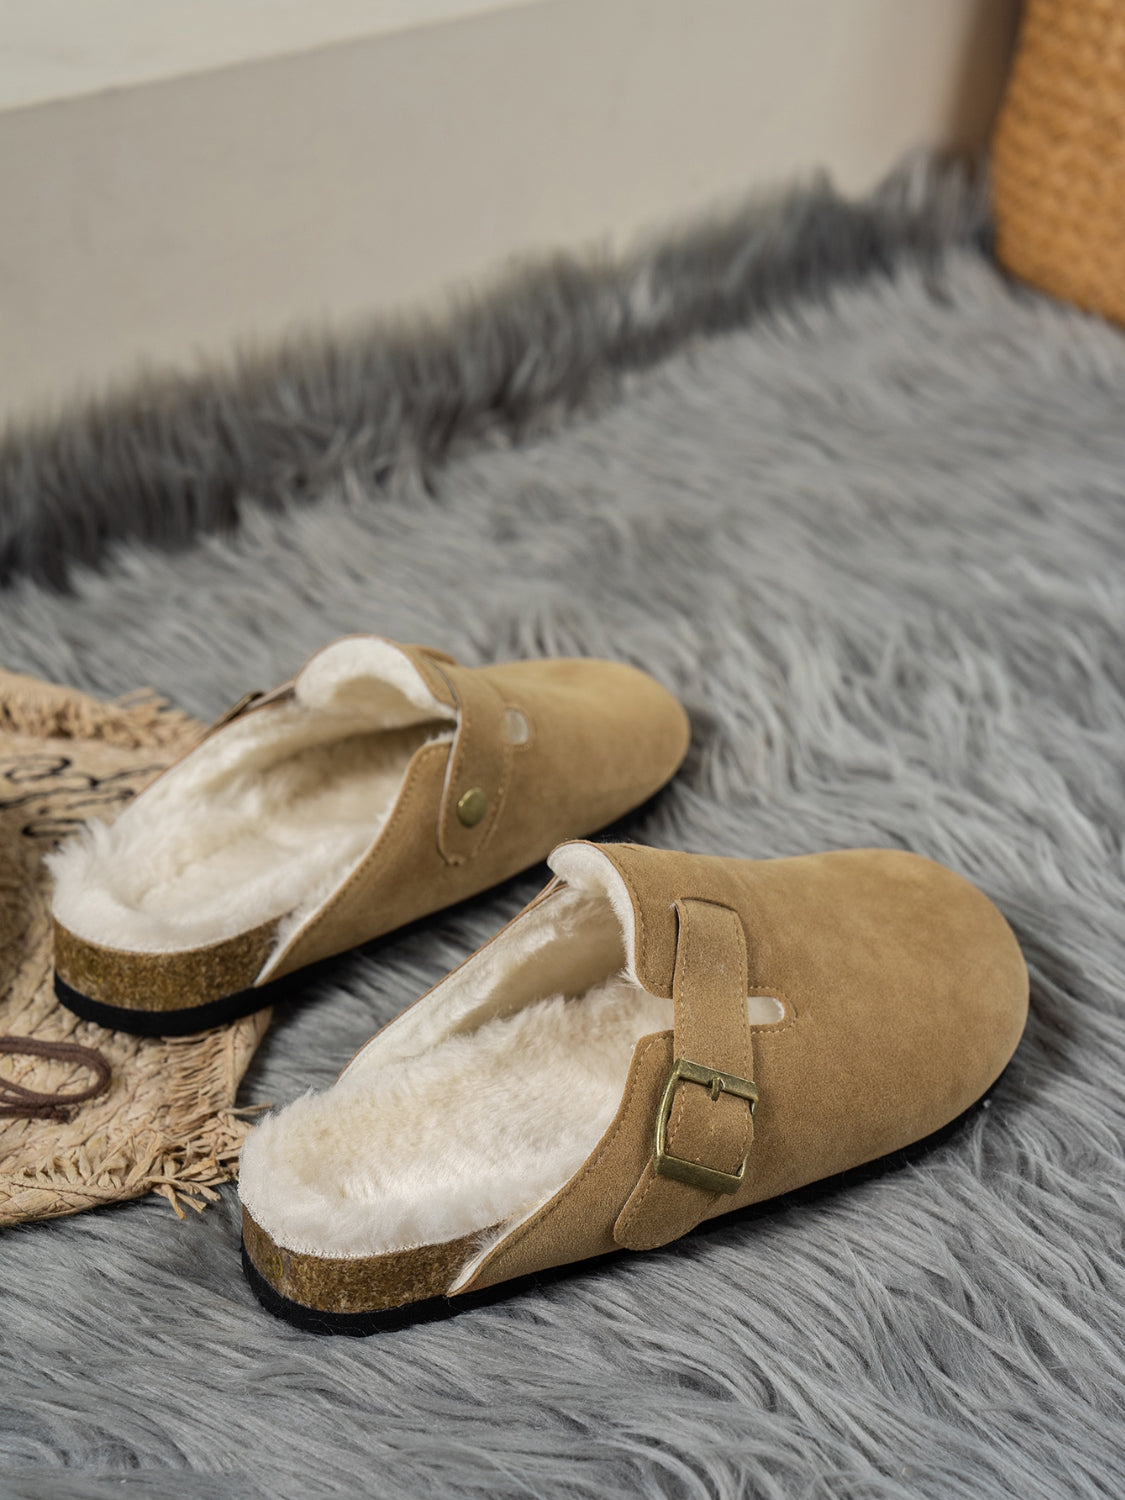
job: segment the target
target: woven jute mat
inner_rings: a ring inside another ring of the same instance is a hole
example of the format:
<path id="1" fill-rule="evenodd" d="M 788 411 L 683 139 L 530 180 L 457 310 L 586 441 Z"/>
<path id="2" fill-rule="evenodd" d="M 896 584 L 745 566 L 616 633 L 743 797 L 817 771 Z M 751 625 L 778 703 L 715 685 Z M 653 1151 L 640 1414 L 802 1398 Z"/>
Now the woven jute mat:
<path id="1" fill-rule="evenodd" d="M 139 1038 L 81 1021 L 59 1005 L 53 994 L 47 853 L 90 817 L 110 821 L 128 800 L 195 741 L 201 726 L 145 692 L 106 704 L 78 692 L 0 669 L 0 1037 L 92 1047 L 109 1068 L 108 1089 L 85 1103 L 58 1107 L 51 1118 L 0 1118 L 0 1225 L 62 1215 L 152 1192 L 164 1195 L 182 1218 L 184 1204 L 201 1209 L 233 1175 L 247 1120 L 233 1105 L 239 1083 L 269 1023 L 268 1010 L 190 1038 Z M 93 1077 L 89 1064 L 7 1050 L 0 1054 L 0 1088 L 9 1083 L 42 1094 L 88 1091 Z"/>

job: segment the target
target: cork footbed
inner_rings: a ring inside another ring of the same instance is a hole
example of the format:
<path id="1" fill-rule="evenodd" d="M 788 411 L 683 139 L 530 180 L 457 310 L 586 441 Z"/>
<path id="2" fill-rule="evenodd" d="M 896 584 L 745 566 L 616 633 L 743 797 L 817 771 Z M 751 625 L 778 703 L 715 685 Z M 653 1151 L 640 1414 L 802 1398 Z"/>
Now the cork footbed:
<path id="1" fill-rule="evenodd" d="M 352 1258 L 321 1257 L 295 1252 L 278 1245 L 244 1208 L 242 1233 L 244 1254 L 267 1286 L 295 1307 L 345 1317 L 384 1312 L 446 1295 L 463 1265 L 472 1258 L 493 1231 L 468 1235 L 444 1243 L 370 1257 Z"/>
<path id="2" fill-rule="evenodd" d="M 217 730 L 132 804 L 111 827 L 95 821 L 53 857 L 55 921 L 72 936 L 71 955 L 81 941 L 111 952 L 184 956 L 269 927 L 276 948 L 331 897 L 374 843 L 392 810 L 411 759 L 424 743 L 453 735 L 454 711 L 435 700 L 410 659 L 386 642 L 362 636 L 335 643 L 313 658 L 290 688 Z M 107 975 L 110 964 L 94 954 L 90 961 Z"/>
<path id="3" fill-rule="evenodd" d="M 124 953 L 79 939 L 56 920 L 54 924 L 54 960 L 56 979 L 83 998 L 114 1010 L 152 1012 L 165 1016 L 178 1011 L 197 1012 L 210 1003 L 251 987 L 273 946 L 277 923 L 272 922 L 207 947 L 182 953 Z"/>

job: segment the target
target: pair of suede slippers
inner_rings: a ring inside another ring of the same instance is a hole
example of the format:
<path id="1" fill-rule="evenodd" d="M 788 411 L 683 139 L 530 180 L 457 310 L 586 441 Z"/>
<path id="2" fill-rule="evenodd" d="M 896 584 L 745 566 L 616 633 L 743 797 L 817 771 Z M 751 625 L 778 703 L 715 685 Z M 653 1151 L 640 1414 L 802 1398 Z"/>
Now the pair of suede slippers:
<path id="1" fill-rule="evenodd" d="M 490 1288 L 611 1251 L 660 1247 L 705 1221 L 888 1154 L 942 1128 L 988 1090 L 1014 1052 L 1027 1016 L 1027 973 L 1006 921 L 977 888 L 941 866 L 901 850 L 865 849 L 756 861 L 581 841 L 646 800 L 674 775 L 688 747 L 689 723 L 679 703 L 647 674 L 612 661 L 543 659 L 467 669 L 439 651 L 358 635 L 325 647 L 287 685 L 243 700 L 109 825 L 93 824 L 54 857 L 56 986 L 60 1001 L 82 1017 L 133 1033 L 191 1033 L 264 1007 L 306 967 L 481 891 L 548 856 L 554 879 L 504 930 L 367 1042 L 327 1091 L 306 1094 L 257 1125 L 242 1148 L 243 1262 L 251 1285 L 267 1308 L 315 1331 L 362 1333 L 465 1305 Z"/>

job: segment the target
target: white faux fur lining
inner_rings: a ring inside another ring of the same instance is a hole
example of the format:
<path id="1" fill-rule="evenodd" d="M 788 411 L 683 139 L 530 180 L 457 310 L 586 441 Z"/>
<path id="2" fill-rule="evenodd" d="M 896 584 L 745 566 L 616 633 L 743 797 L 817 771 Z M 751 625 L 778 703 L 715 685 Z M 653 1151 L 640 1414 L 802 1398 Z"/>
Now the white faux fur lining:
<path id="1" fill-rule="evenodd" d="M 630 893 L 616 866 L 604 851 L 595 845 L 583 842 L 570 842 L 557 847 L 547 861 L 553 872 L 571 888 L 592 895 L 602 894 L 608 900 L 623 934 L 626 974 L 636 983 L 640 983 L 636 968 L 635 942 L 636 918 Z M 747 1000 L 750 1025 L 773 1025 L 784 1018 L 784 1008 L 776 996 L 750 995 Z"/>
<path id="2" fill-rule="evenodd" d="M 604 895 L 609 901 L 623 935 L 627 971 L 636 981 L 635 934 L 636 921 L 630 892 L 612 860 L 596 845 L 575 841 L 558 846 L 549 857 L 548 864 L 552 871 L 574 889 Z"/>
<path id="3" fill-rule="evenodd" d="M 346 637 L 313 656 L 294 682 L 293 692 L 222 727 L 130 805 L 112 825 L 94 822 L 50 860 L 55 879 L 54 914 L 67 929 L 100 945 L 134 951 L 165 952 L 204 946 L 280 918 L 275 952 L 340 886 L 373 845 L 393 808 L 411 759 L 424 743 L 452 738 L 456 711 L 436 698 L 410 658 L 392 643 L 376 637 Z"/>
<path id="4" fill-rule="evenodd" d="M 394 642 L 375 636 L 349 636 L 332 643 L 308 660 L 294 684 L 298 697 L 308 708 L 339 712 L 351 707 L 374 716 L 385 728 L 436 718 L 453 719 L 454 711 L 436 698 L 411 658 Z"/>
<path id="5" fill-rule="evenodd" d="M 364 1256 L 440 1242 L 505 1222 L 572 1177 L 611 1121 L 638 1037 L 670 1025 L 672 1004 L 649 995 L 622 977 L 612 977 L 577 999 L 555 995 L 488 1022 L 475 1032 L 447 1037 L 421 1057 L 388 1063 L 369 1078 L 351 1071 L 327 1092 L 306 1094 L 257 1127 L 244 1144 L 240 1171 L 243 1200 L 258 1223 L 287 1248 L 334 1257 Z"/>
<path id="6" fill-rule="evenodd" d="M 328 1091 L 304 1096 L 258 1125 L 243 1148 L 239 1192 L 252 1215 L 277 1243 L 297 1252 L 342 1258 L 378 1255 L 501 1228 L 501 1236 L 555 1195 L 593 1151 L 617 1110 L 638 1040 L 672 1026 L 672 1002 L 643 990 L 626 959 L 634 925 L 631 904 L 625 923 L 607 893 L 614 867 L 597 850 L 568 845 L 579 863 L 564 857 L 562 867 L 601 872 L 585 891 L 561 881 L 543 899 L 368 1043 Z M 777 1000 L 756 996 L 747 1002 L 752 1024 L 773 1024 L 785 1014 Z"/>

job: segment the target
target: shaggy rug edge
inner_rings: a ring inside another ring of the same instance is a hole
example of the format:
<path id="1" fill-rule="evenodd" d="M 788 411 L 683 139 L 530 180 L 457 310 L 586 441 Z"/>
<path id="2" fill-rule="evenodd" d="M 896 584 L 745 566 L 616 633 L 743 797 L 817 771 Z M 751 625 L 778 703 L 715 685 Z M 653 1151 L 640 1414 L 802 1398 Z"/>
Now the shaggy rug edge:
<path id="1" fill-rule="evenodd" d="M 348 333 L 297 336 L 260 355 L 238 357 L 198 374 L 150 373 L 97 400 L 0 434 L 0 586 L 22 576 L 65 589 L 74 565 L 97 565 L 115 541 L 126 536 L 173 550 L 203 533 L 231 530 L 249 500 L 275 507 L 315 499 L 343 459 L 388 494 L 403 473 L 427 477 L 467 442 L 516 442 L 612 391 L 624 373 L 651 365 L 690 339 L 739 328 L 800 298 L 826 297 L 839 285 L 892 273 L 904 255 L 935 263 L 949 247 L 990 241 L 987 183 L 979 164 L 918 153 L 908 158 L 867 198 L 848 201 L 824 177 L 654 235 L 623 256 L 565 255 L 524 264 L 455 304 L 447 317 L 406 316 L 367 323 Z"/>

